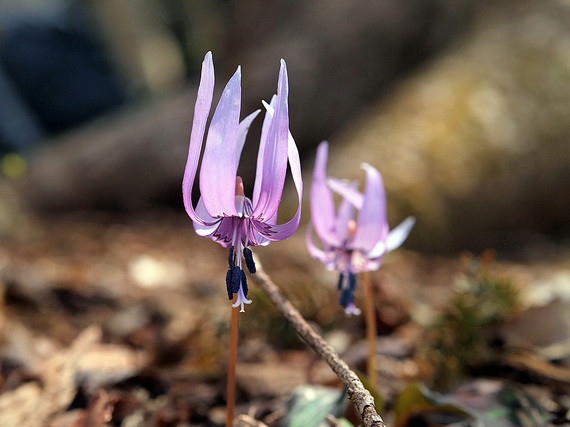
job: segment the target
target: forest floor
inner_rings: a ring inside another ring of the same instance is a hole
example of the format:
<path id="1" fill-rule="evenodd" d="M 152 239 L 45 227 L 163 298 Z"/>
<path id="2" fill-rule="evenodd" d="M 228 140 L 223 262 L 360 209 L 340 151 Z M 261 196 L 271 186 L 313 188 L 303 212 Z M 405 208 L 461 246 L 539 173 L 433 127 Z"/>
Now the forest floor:
<path id="1" fill-rule="evenodd" d="M 166 212 L 136 219 L 80 214 L 38 219 L 27 234 L 0 241 L 0 426 L 215 426 L 224 424 L 226 374 L 230 308 L 224 285 L 228 255 L 219 245 L 195 235 L 190 221 L 181 215 Z M 372 273 L 377 313 L 377 354 L 378 386 L 374 392 L 379 412 L 390 426 L 449 425 L 527 426 L 565 424 L 570 403 L 570 251 L 557 248 L 553 255 L 532 260 L 486 254 L 426 255 L 404 250 L 389 254 L 379 272 Z M 251 277 L 250 297 L 253 301 L 240 316 L 240 337 L 237 372 L 237 414 L 243 415 L 239 425 L 254 425 L 254 419 L 269 425 L 285 425 L 286 416 L 309 390 L 342 391 L 341 383 L 329 367 L 311 351 L 281 317 Z M 307 255 L 302 229 L 292 239 L 255 250 L 269 275 L 304 316 L 358 374 L 366 370 L 366 346 L 363 316 L 346 317 L 337 303 L 336 276 Z M 337 421 L 343 417 L 357 425 L 358 421 L 343 399 L 333 405 Z M 359 288 L 356 301 L 361 307 L 362 294 Z"/>

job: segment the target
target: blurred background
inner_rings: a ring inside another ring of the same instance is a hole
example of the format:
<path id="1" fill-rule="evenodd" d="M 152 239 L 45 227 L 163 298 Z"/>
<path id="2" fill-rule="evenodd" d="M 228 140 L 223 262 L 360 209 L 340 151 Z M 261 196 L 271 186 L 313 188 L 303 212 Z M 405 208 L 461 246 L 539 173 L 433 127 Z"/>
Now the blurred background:
<path id="1" fill-rule="evenodd" d="M 389 413 L 414 380 L 444 392 L 469 381 L 459 400 L 480 396 L 495 404 L 507 393 L 513 413 L 531 406 L 528 425 L 550 425 L 536 419 L 535 407 L 562 425 L 570 411 L 570 269 L 570 0 L 0 0 L 0 425 L 104 426 L 111 410 L 114 425 L 211 426 L 223 424 L 229 307 L 223 284 L 228 254 L 217 245 L 196 235 L 182 205 L 181 185 L 202 58 L 211 49 L 216 71 L 216 98 L 238 65 L 242 65 L 243 118 L 275 94 L 280 57 L 287 61 L 290 85 L 290 127 L 300 151 L 305 182 L 303 221 L 294 237 L 259 250 L 259 257 L 287 297 L 355 369 L 366 369 L 363 318 L 346 318 L 337 304 L 336 276 L 310 257 L 304 245 L 304 229 L 310 217 L 308 201 L 315 148 L 323 139 L 331 142 L 328 173 L 339 178 L 365 180 L 359 163 L 366 161 L 382 172 L 387 193 L 390 226 L 413 214 L 418 220 L 403 248 L 387 256 L 381 269 L 373 274 L 380 381 L 375 402 Z M 269 425 L 277 425 L 300 384 L 340 387 L 333 373 L 304 346 L 256 285 L 249 287 L 253 303 L 242 317 L 238 378 L 238 413 L 255 412 Z M 261 118 L 248 137 L 239 172 L 250 191 L 253 186 Z M 442 419 L 413 424 L 413 408 L 396 414 L 397 425 L 443 425 L 466 408 L 450 411 L 444 396 Z M 281 205 L 282 222 L 293 216 L 297 195 L 288 181 Z M 415 387 L 409 402 L 437 404 L 439 398 Z M 530 383 L 540 395 L 534 400 L 520 395 L 518 386 Z M 363 306 L 360 285 L 356 293 L 357 306 Z"/>
<path id="2" fill-rule="evenodd" d="M 325 138 L 332 142 L 330 175 L 362 179 L 359 162 L 366 159 L 383 173 L 389 197 L 391 224 L 411 213 L 418 218 L 417 229 L 410 241 L 412 247 L 426 251 L 482 250 L 486 247 L 509 250 L 532 246 L 539 252 L 568 238 L 569 230 L 569 92 L 570 65 L 569 4 L 563 0 L 535 1 L 433 0 L 411 1 L 179 1 L 3 1 L 0 6 L 0 146 L 5 184 L 16 188 L 18 198 L 35 212 L 84 210 L 129 211 L 169 206 L 181 209 L 179 187 L 185 160 L 200 64 L 205 52 L 212 49 L 217 75 L 217 94 L 239 63 L 243 70 L 243 116 L 257 108 L 275 92 L 279 58 L 287 59 L 291 84 L 291 128 L 299 146 L 308 178 L 315 146 Z M 254 127 L 241 165 L 246 184 L 252 186 L 259 129 Z"/>

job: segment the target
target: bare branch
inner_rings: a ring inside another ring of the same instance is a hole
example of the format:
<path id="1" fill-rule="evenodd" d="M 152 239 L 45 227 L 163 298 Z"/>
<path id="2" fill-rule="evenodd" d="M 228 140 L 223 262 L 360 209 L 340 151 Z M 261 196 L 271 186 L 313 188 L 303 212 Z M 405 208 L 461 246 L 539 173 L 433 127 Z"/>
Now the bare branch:
<path id="1" fill-rule="evenodd" d="M 253 276 L 277 308 L 295 329 L 302 338 L 320 357 L 326 361 L 347 389 L 347 393 L 352 405 L 360 416 L 365 427 L 387 427 L 376 410 L 373 397 L 363 385 L 357 376 L 339 356 L 333 348 L 306 322 L 302 316 L 282 294 L 264 270 L 258 257 L 254 256 L 257 269 L 257 273 Z"/>

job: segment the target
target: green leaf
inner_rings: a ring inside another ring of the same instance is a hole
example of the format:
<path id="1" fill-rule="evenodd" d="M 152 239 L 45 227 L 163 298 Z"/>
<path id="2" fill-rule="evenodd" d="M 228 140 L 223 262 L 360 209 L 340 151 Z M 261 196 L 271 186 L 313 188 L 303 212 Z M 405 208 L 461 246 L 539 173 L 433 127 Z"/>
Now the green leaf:
<path id="1" fill-rule="evenodd" d="M 547 425 L 549 417 L 548 410 L 530 396 L 519 386 L 503 381 L 481 379 L 467 384 L 447 394 L 441 394 L 435 393 L 416 383 L 408 385 L 398 397 L 394 407 L 398 427 L 405 427 L 412 416 L 423 418 L 427 423 L 453 415 L 462 418 L 466 421 L 471 420 L 473 425 L 484 427 L 531 427 L 539 425 Z"/>
<path id="2" fill-rule="evenodd" d="M 347 403 L 346 394 L 344 390 L 318 386 L 300 386 L 295 389 L 291 398 L 288 403 L 288 412 L 283 422 L 283 426 L 288 427 L 317 427 L 321 425 L 328 425 L 328 423 L 323 423 L 327 414 L 331 414 L 338 418 L 345 412 Z M 343 424 L 349 426 L 352 425 L 345 420 L 343 421 L 349 424 Z"/>
<path id="3" fill-rule="evenodd" d="M 406 426 L 409 418 L 414 415 L 420 413 L 431 413 L 436 412 L 444 414 L 454 414 L 466 418 L 471 418 L 467 412 L 458 406 L 447 402 L 438 402 L 436 395 L 432 393 L 423 386 L 417 383 L 410 383 L 399 395 L 395 403 L 394 410 L 396 417 L 396 426 Z"/>

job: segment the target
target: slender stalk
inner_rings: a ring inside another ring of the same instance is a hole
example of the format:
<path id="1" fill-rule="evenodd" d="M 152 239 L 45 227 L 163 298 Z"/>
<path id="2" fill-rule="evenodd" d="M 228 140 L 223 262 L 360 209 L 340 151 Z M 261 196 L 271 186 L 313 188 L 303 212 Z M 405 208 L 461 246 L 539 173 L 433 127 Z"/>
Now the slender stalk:
<path id="1" fill-rule="evenodd" d="M 239 324 L 239 307 L 231 307 L 230 333 L 229 346 L 229 359 L 228 366 L 227 389 L 227 397 L 226 426 L 231 427 L 233 424 L 235 403 L 236 387 L 236 371 Z M 234 297 L 233 303 L 235 303 L 236 297 Z"/>
<path id="2" fill-rule="evenodd" d="M 346 387 L 349 400 L 361 418 L 364 427 L 386 427 L 381 417 L 376 411 L 373 398 L 357 376 L 338 355 L 334 349 L 306 322 L 302 316 L 282 294 L 264 270 L 258 257 L 254 256 L 257 272 L 253 277 L 281 313 L 290 323 L 305 342 L 324 360 L 328 363 L 331 368 Z"/>
<path id="3" fill-rule="evenodd" d="M 372 387 L 376 388 L 377 384 L 376 359 L 376 339 L 377 335 L 375 307 L 374 300 L 374 295 L 369 271 L 364 271 L 362 275 L 364 283 L 365 299 L 365 315 L 366 331 L 368 347 L 367 370 L 369 380 Z"/>

